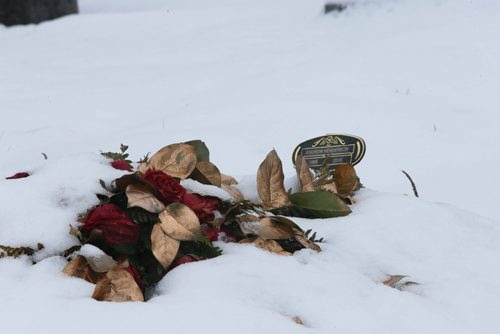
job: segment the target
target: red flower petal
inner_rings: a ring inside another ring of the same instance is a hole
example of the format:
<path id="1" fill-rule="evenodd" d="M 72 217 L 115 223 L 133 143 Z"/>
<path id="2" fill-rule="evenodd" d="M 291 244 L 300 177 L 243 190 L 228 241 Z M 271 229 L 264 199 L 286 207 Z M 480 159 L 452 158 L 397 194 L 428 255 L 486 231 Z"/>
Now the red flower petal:
<path id="1" fill-rule="evenodd" d="M 19 172 L 21 173 L 17 173 L 9 177 L 6 177 L 6 179 L 15 179 L 24 178 L 30 176 L 30 174 L 26 172 Z"/>
<path id="2" fill-rule="evenodd" d="M 88 235 L 92 230 L 97 229 L 101 230 L 103 234 L 105 242 L 110 245 L 125 244 L 131 244 L 136 243 L 139 238 L 139 233 L 140 227 L 136 224 L 129 220 L 124 211 L 114 204 L 106 204 L 96 208 L 89 213 L 82 227 L 82 231 Z"/>
<path id="3" fill-rule="evenodd" d="M 132 169 L 129 163 L 123 160 L 116 160 L 111 163 L 111 165 L 112 167 L 119 170 L 123 170 L 127 171 L 132 172 Z"/>

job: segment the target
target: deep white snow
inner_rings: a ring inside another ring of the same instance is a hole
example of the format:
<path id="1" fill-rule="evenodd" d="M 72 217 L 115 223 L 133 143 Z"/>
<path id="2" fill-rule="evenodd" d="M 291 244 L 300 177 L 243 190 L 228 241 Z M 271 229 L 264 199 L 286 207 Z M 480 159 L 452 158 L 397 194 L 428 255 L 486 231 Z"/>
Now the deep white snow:
<path id="1" fill-rule="evenodd" d="M 22 333 L 110 331 L 122 333 L 150 332 L 269 333 L 498 333 L 500 326 L 500 222 L 499 189 L 500 105 L 500 2 L 493 0 L 402 0 L 356 1 L 356 5 L 342 14 L 322 15 L 323 0 L 79 0 L 82 13 L 38 25 L 0 29 L 0 244 L 34 246 L 41 241 L 47 248 L 35 256 L 40 262 L 33 267 L 29 259 L 0 259 L 0 315 L 2 331 Z M 59 253 L 76 242 L 68 233 L 69 225 L 76 225 L 76 215 L 96 203 L 95 193 L 100 191 L 99 178 L 109 181 L 124 173 L 113 169 L 98 151 L 116 151 L 121 143 L 128 144 L 134 160 L 167 144 L 201 138 L 211 148 L 211 159 L 225 173 L 239 178 L 242 192 L 255 198 L 255 170 L 270 149 L 275 148 L 281 156 L 289 187 L 295 183 L 290 153 L 300 141 L 327 133 L 353 133 L 366 139 L 367 155 L 356 168 L 365 186 L 348 217 L 323 220 L 294 219 L 305 229 L 313 228 L 326 241 L 320 254 L 305 250 L 285 258 L 245 245 L 219 243 L 225 255 L 211 260 L 179 266 L 161 281 L 154 297 L 147 303 L 110 304 L 91 300 L 93 285 L 60 273 L 66 262 Z M 386 274 L 402 274 L 421 284 L 397 290 L 382 285 Z M 411 173 L 421 195 L 417 200 L 401 170 Z M 28 178 L 8 181 L 3 178 L 24 170 L 33 174 Z M 300 327 L 290 319 L 298 315 L 306 324 Z"/>

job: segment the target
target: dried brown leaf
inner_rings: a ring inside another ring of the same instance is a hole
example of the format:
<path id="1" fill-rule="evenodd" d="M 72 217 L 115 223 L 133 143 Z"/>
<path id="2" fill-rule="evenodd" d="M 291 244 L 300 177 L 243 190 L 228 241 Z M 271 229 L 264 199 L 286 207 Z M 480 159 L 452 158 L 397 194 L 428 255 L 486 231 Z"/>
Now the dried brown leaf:
<path id="1" fill-rule="evenodd" d="M 358 183 L 358 178 L 354 168 L 352 164 L 345 164 L 336 168 L 333 174 L 334 180 L 338 194 L 342 196 L 346 196 L 351 194 L 355 189 Z"/>
<path id="2" fill-rule="evenodd" d="M 313 250 L 317 252 L 321 252 L 321 248 L 314 242 L 310 240 L 303 234 L 301 235 L 296 235 L 295 238 L 297 241 L 305 247 Z"/>
<path id="3" fill-rule="evenodd" d="M 388 286 L 393 287 L 399 282 L 403 279 L 407 277 L 406 275 L 389 275 L 389 279 L 383 282 L 383 284 Z"/>
<path id="4" fill-rule="evenodd" d="M 189 177 L 200 182 L 204 184 L 213 185 L 221 188 L 221 174 L 218 168 L 212 163 L 208 161 L 201 161 L 196 164 L 194 171 Z"/>
<path id="5" fill-rule="evenodd" d="M 161 149 L 152 156 L 147 163 L 147 167 L 153 169 L 160 170 L 173 177 L 184 179 L 192 173 L 197 163 L 196 151 L 194 147 L 188 144 L 178 143 L 180 144 L 171 144 Z"/>
<path id="6" fill-rule="evenodd" d="M 302 192 L 310 192 L 315 191 L 313 180 L 313 176 L 310 170 L 309 166 L 304 158 L 300 155 L 298 155 L 295 162 L 295 166 L 297 174 L 299 180 L 300 190 Z"/>
<path id="7" fill-rule="evenodd" d="M 193 240 L 195 236 L 200 230 L 200 223 L 198 218 L 194 212 L 190 208 L 183 204 L 179 203 L 172 203 L 166 207 L 166 208 L 159 216 L 160 221 L 163 231 L 171 237 L 177 240 Z"/>
<path id="8" fill-rule="evenodd" d="M 99 273 L 94 271 L 90 266 L 87 260 L 82 256 L 77 256 L 68 263 L 63 270 L 63 274 L 64 273 L 70 276 L 75 277 L 81 278 L 91 283 L 97 283 L 104 275 L 103 273 Z"/>
<path id="9" fill-rule="evenodd" d="M 332 182 L 330 183 L 322 184 L 320 187 L 321 190 L 327 191 L 335 193 L 337 193 L 337 189 L 335 184 L 332 179 Z"/>
<path id="10" fill-rule="evenodd" d="M 288 256 L 292 255 L 291 253 L 287 252 L 274 240 L 266 240 L 262 238 L 258 238 L 252 243 L 254 243 L 256 247 L 260 248 L 279 255 Z"/>
<path id="11" fill-rule="evenodd" d="M 231 176 L 223 174 L 221 174 L 221 184 L 224 185 L 229 186 L 234 185 L 239 183 Z"/>
<path id="12" fill-rule="evenodd" d="M 160 263 L 165 268 L 169 268 L 168 267 L 176 257 L 180 244 L 178 240 L 173 239 L 164 232 L 161 226 L 161 223 L 156 223 L 153 227 L 151 235 L 151 242 L 152 252 L 155 257 Z"/>
<path id="13" fill-rule="evenodd" d="M 266 157 L 259 167 L 257 174 L 257 189 L 260 197 L 266 206 L 273 208 L 278 208 L 287 204 L 288 200 L 288 195 L 284 186 L 284 176 L 282 168 L 282 163 L 275 150 L 273 149 Z"/>
<path id="14" fill-rule="evenodd" d="M 292 317 L 292 319 L 296 324 L 300 325 L 304 325 L 304 324 L 300 317 L 296 316 L 294 317 Z"/>
<path id="15" fill-rule="evenodd" d="M 144 301 L 143 293 L 131 274 L 125 270 L 120 268 L 115 268 L 107 273 L 101 280 L 97 282 L 92 298 L 93 298 L 99 301 L 125 302 L 130 301 Z"/>
<path id="16" fill-rule="evenodd" d="M 126 189 L 126 194 L 128 199 L 128 203 L 127 207 L 139 207 L 148 211 L 152 213 L 159 213 L 165 209 L 165 205 L 153 195 L 150 191 L 149 187 L 139 184 L 129 184 Z"/>
<path id="17" fill-rule="evenodd" d="M 237 218 L 241 229 L 245 234 L 257 235 L 262 238 L 267 240 L 272 239 L 283 240 L 291 238 L 295 235 L 294 229 L 289 226 L 285 225 L 274 219 L 274 217 L 262 217 L 256 221 L 256 216 L 250 215 L 245 215 Z"/>
<path id="18" fill-rule="evenodd" d="M 236 202 L 239 202 L 245 200 L 244 196 L 238 189 L 231 185 L 224 185 L 223 183 L 222 188 L 222 189 L 226 191 Z"/>
<path id="19" fill-rule="evenodd" d="M 405 282 L 404 285 L 405 286 L 410 286 L 419 285 L 419 283 L 412 281 L 407 281 L 409 282 Z"/>

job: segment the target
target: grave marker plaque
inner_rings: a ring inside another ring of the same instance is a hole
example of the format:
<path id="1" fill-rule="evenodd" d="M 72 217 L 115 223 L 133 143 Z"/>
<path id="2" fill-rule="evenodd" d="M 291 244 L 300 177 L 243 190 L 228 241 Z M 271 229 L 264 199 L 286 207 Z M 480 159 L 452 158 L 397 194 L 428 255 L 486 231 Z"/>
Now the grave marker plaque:
<path id="1" fill-rule="evenodd" d="M 349 163 L 355 165 L 360 162 L 364 155 L 366 150 L 366 146 L 364 140 L 357 136 L 341 134 L 326 134 L 328 135 L 313 138 L 303 142 L 296 147 L 293 153 L 292 160 L 294 164 L 298 155 L 302 155 L 308 164 L 310 168 L 316 170 L 320 168 L 327 159 L 326 164 L 330 170 L 334 170 L 338 166 Z"/>

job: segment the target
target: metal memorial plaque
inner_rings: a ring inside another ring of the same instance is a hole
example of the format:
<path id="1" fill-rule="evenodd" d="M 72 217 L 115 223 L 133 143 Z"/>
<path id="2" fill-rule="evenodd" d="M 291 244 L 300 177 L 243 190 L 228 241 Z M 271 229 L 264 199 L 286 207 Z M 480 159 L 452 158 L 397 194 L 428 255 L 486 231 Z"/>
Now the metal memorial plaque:
<path id="1" fill-rule="evenodd" d="M 360 162 L 364 155 L 366 150 L 366 146 L 364 140 L 358 136 L 339 134 L 327 134 L 327 135 L 311 139 L 303 142 L 296 147 L 293 153 L 292 160 L 294 164 L 298 155 L 302 155 L 307 162 L 310 168 L 315 169 L 319 169 L 327 159 L 326 163 L 330 170 L 334 170 L 338 166 L 349 163 L 355 165 Z"/>

